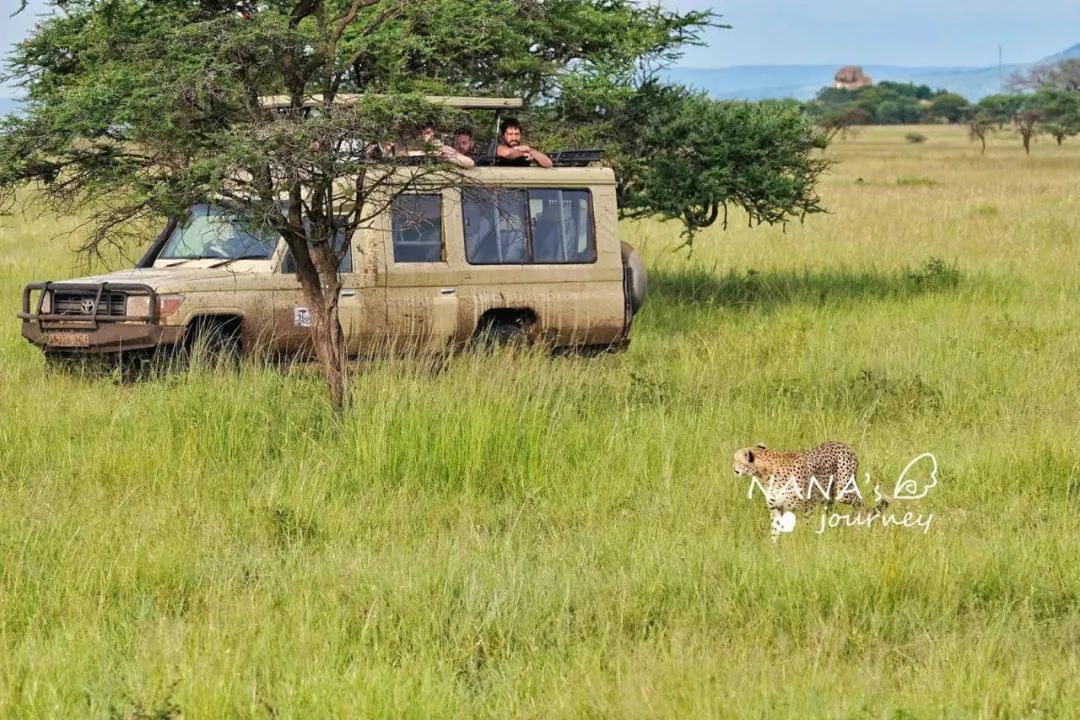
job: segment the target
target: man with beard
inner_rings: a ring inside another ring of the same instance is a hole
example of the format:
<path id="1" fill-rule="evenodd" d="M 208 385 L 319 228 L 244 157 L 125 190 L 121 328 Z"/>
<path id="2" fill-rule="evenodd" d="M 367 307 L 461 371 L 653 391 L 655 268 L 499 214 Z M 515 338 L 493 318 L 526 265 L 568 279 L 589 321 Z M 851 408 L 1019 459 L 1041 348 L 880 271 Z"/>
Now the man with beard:
<path id="1" fill-rule="evenodd" d="M 498 165 L 527 166 L 534 163 L 542 168 L 551 168 L 553 164 L 550 158 L 538 149 L 522 144 L 522 126 L 516 118 L 508 118 L 502 122 L 500 130 L 500 142 L 496 152 Z"/>

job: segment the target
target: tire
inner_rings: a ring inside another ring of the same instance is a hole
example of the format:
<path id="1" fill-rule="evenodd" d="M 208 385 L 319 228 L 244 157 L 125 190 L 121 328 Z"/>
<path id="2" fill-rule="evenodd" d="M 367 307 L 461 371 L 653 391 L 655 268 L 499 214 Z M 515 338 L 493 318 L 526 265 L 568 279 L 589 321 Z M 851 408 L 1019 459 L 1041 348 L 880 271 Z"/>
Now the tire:
<path id="1" fill-rule="evenodd" d="M 93 370 L 95 365 L 99 367 L 104 365 L 100 361 L 96 363 L 93 362 L 96 358 L 46 350 L 44 354 L 44 367 L 47 372 L 62 374 L 76 374 L 85 373 L 89 370 Z"/>
<path id="2" fill-rule="evenodd" d="M 501 346 L 517 345 L 524 344 L 526 337 L 525 328 L 521 322 L 500 322 L 491 327 L 490 331 L 495 343 Z"/>
<path id="3" fill-rule="evenodd" d="M 630 274 L 628 292 L 630 303 L 631 312 L 634 316 L 640 311 L 645 302 L 647 294 L 647 274 L 643 260 L 638 252 L 628 244 L 622 241 L 621 248 L 623 266 L 629 269 Z"/>
<path id="4" fill-rule="evenodd" d="M 193 357 L 203 357 L 210 365 L 222 365 L 228 367 L 237 367 L 242 356 L 242 349 L 240 333 L 240 323 L 232 319 L 211 319 L 197 321 L 190 325 L 183 340 L 178 347 L 184 362 L 189 364 Z"/>
<path id="5" fill-rule="evenodd" d="M 484 349 L 492 349 L 498 347 L 520 347 L 528 344 L 528 335 L 524 320 L 520 318 L 491 318 L 478 329 L 475 338 L 477 346 Z"/>

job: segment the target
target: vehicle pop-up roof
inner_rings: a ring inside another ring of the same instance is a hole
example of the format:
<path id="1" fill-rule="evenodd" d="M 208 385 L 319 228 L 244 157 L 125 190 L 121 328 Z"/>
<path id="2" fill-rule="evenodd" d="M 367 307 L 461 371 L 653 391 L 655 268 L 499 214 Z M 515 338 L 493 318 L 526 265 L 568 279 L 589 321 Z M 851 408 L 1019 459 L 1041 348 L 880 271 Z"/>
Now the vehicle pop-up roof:
<path id="1" fill-rule="evenodd" d="M 440 105 L 465 110 L 482 110 L 495 112 L 495 135 L 497 138 L 501 119 L 502 111 L 523 108 L 523 101 L 519 98 L 493 97 L 445 96 L 426 96 L 424 100 L 433 105 Z M 555 167 L 584 167 L 601 159 L 602 155 L 600 150 L 584 149 L 547 152 Z M 271 110 L 285 110 L 292 107 L 291 100 L 286 95 L 260 97 L 261 107 Z M 337 94 L 332 103 L 336 105 L 348 105 L 356 102 L 361 96 L 357 94 Z M 314 94 L 305 98 L 302 107 L 306 109 L 314 108 L 324 104 L 323 94 Z M 489 151 L 490 155 L 477 158 L 477 165 L 494 165 L 494 146 Z"/>
<path id="2" fill-rule="evenodd" d="M 492 110 L 496 111 L 521 108 L 524 104 L 520 98 L 497 98 L 454 96 L 425 96 L 426 102 L 435 105 L 443 105 L 465 110 Z M 266 109 L 286 109 L 292 106 L 289 96 L 268 96 L 260 98 L 260 104 Z M 334 105 L 348 105 L 357 101 L 361 96 L 357 94 L 339 94 L 334 97 Z M 305 98 L 303 107 L 308 108 L 316 107 L 324 104 L 323 95 L 315 94 Z"/>

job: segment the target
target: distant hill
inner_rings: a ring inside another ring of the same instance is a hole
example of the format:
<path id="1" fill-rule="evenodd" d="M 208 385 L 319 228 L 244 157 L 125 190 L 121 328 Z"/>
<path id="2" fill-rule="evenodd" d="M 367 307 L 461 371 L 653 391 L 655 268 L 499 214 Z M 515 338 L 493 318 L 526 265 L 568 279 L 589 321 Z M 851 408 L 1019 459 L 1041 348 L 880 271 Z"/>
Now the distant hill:
<path id="1" fill-rule="evenodd" d="M 752 100 L 790 98 L 810 100 L 821 87 L 832 84 L 835 72 L 845 64 L 851 64 L 851 60 L 828 65 L 763 65 L 708 68 L 673 67 L 668 70 L 667 79 L 706 91 L 715 98 Z M 1009 64 L 1002 67 L 1000 76 L 998 67 L 914 67 L 862 64 L 863 69 L 875 82 L 888 81 L 925 84 L 934 89 L 943 89 L 958 93 L 973 101 L 1000 91 L 1000 77 L 1006 78 L 1040 63 L 1051 63 L 1070 58 L 1080 58 L 1080 42 L 1065 50 L 1033 63 Z"/>

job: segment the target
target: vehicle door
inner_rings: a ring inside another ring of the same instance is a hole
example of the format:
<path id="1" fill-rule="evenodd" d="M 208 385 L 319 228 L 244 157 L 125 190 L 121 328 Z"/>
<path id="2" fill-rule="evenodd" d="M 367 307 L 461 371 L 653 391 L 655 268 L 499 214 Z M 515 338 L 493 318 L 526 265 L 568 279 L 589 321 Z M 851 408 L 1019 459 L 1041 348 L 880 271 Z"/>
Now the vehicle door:
<path id="1" fill-rule="evenodd" d="M 456 339 L 458 324 L 458 302 L 455 270 L 447 241 L 451 237 L 460 237 L 460 225 L 456 219 L 456 200 L 452 192 L 433 192 L 401 195 L 390 204 L 384 236 L 386 310 L 386 335 L 394 347 L 429 348 L 444 347 Z"/>
<path id="2" fill-rule="evenodd" d="M 346 351 L 352 356 L 367 352 L 374 334 L 380 329 L 385 312 L 382 290 L 376 286 L 374 265 L 367 261 L 363 246 L 356 242 L 363 233 L 361 229 L 348 238 L 345 232 L 339 231 L 335 237 L 335 247 L 340 248 L 347 243 L 348 248 L 339 265 L 339 272 L 342 283 L 339 300 L 339 317 L 345 338 Z M 286 247 L 275 285 L 275 347 L 291 353 L 311 350 L 312 317 L 297 273 L 296 264 L 291 251 Z"/>

